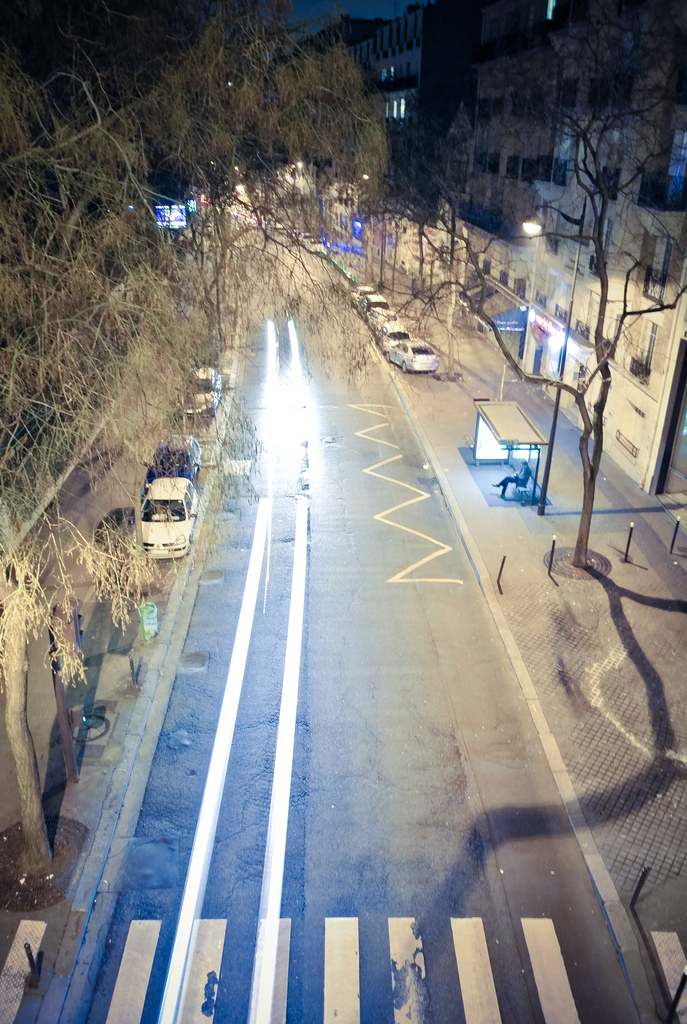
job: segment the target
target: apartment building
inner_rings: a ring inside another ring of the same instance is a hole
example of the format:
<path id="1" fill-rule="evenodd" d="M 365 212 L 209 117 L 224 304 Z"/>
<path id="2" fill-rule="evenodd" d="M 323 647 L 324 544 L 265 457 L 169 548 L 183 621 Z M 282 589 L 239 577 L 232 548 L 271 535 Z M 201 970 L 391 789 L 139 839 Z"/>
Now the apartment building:
<path id="1" fill-rule="evenodd" d="M 409 5 L 401 15 L 378 26 L 366 37 L 349 44 L 348 49 L 367 77 L 370 85 L 377 93 L 390 130 L 401 129 L 422 119 L 430 119 L 435 123 L 447 127 L 461 102 L 473 106 L 471 56 L 472 48 L 479 38 L 479 8 L 477 4 L 460 5 L 451 0 L 436 0 L 432 3 Z"/>
<path id="2" fill-rule="evenodd" d="M 617 344 L 611 364 L 613 381 L 606 410 L 605 449 L 646 491 L 687 493 L 687 301 L 681 294 L 687 280 L 687 177 L 687 28 L 683 7 L 661 0 L 497 0 L 483 9 L 482 38 L 474 56 L 477 80 L 473 161 L 469 190 L 459 212 L 476 248 L 482 249 L 481 266 L 495 290 L 490 311 L 503 313 L 511 329 L 521 312 L 522 332 L 511 331 L 515 353 L 527 371 L 557 376 L 566 329 L 569 337 L 564 379 L 575 385 L 586 380 L 596 367 L 595 331 L 605 293 L 603 337 Z M 528 240 L 522 226 L 525 221 L 538 221 L 542 233 Z M 578 415 L 570 396 L 563 396 L 562 406 L 573 418 Z M 588 394 L 590 408 L 595 398 L 594 384 Z"/>

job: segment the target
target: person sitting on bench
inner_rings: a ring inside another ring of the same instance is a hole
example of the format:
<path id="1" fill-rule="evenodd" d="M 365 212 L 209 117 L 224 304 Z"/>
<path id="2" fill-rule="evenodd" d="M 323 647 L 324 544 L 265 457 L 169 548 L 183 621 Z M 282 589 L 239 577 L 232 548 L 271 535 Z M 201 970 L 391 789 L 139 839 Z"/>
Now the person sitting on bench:
<path id="1" fill-rule="evenodd" d="M 511 483 L 520 488 L 526 488 L 532 475 L 529 465 L 524 461 L 517 476 L 506 476 L 500 482 L 492 484 L 492 486 L 501 488 L 501 497 L 505 499 L 507 487 Z"/>

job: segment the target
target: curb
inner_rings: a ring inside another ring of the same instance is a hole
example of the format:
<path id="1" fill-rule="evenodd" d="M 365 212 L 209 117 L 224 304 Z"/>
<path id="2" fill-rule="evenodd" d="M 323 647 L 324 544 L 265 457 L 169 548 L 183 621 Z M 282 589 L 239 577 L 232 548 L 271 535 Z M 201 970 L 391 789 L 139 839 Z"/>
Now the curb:
<path id="1" fill-rule="evenodd" d="M 184 645 L 200 579 L 200 571 L 190 558 L 173 585 L 158 638 L 130 718 L 120 758 L 107 789 L 101 817 L 88 853 L 80 870 L 72 905 L 62 937 L 53 975 L 49 980 L 35 1024 L 72 1024 L 85 1019 L 104 948 L 105 937 L 116 906 L 117 894 L 99 891 L 112 843 L 123 821 L 134 821 L 143 798 L 149 772 L 176 673 L 176 663 Z M 215 464 L 201 498 L 195 530 L 196 536 L 201 533 L 218 468 Z M 233 387 L 222 413 L 223 422 L 218 430 L 214 448 L 219 451 L 228 427 L 234 394 Z M 236 382 L 238 357 L 234 356 L 231 381 Z M 145 745 L 146 756 L 141 763 L 138 757 Z"/>
<path id="2" fill-rule="evenodd" d="M 640 1020 L 644 1024 L 655 1022 L 657 1012 L 649 981 L 629 915 L 622 903 L 587 823 L 554 736 L 550 730 L 535 688 L 497 598 L 488 570 L 459 506 L 447 477 L 423 428 L 415 421 L 407 393 L 390 370 L 389 376 L 421 449 L 434 474 L 462 545 L 469 560 L 516 675 L 588 871 Z M 380 362 L 381 358 L 375 346 L 374 351 Z"/>

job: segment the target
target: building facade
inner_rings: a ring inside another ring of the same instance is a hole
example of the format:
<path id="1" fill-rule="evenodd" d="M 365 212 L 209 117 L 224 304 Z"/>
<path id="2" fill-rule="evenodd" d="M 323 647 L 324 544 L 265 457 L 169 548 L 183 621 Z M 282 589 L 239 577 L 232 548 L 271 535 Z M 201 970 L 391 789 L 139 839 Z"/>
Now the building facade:
<path id="1" fill-rule="evenodd" d="M 564 380 L 579 387 L 595 372 L 595 332 L 603 313 L 603 345 L 613 344 L 612 383 L 605 414 L 605 449 L 642 488 L 652 492 L 687 493 L 687 362 L 685 334 L 687 263 L 685 164 L 687 160 L 687 33 L 675 6 L 663 0 L 611 4 L 601 0 L 497 0 L 483 8 L 482 40 L 475 53 L 477 84 L 473 154 L 469 190 L 459 207 L 462 220 L 480 256 L 480 268 L 494 285 L 493 313 L 527 309 L 527 325 L 520 338 L 510 334 L 512 350 L 527 372 L 557 377 L 566 331 L 568 340 Z M 521 225 L 536 218 L 541 235 L 528 240 Z M 578 414 L 571 396 L 563 394 L 561 405 L 574 419 Z M 591 409 L 597 392 L 593 383 L 586 398 Z"/>

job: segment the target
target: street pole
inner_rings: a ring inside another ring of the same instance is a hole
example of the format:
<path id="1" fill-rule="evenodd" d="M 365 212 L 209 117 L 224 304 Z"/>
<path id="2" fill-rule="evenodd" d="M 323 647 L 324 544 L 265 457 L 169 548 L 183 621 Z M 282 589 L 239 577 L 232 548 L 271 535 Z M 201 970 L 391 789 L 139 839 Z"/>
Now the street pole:
<path id="1" fill-rule="evenodd" d="M 68 785 L 79 782 L 79 771 L 74 752 L 72 734 L 66 702 L 62 677 L 60 660 L 57 654 L 57 646 L 54 632 L 51 624 L 48 631 L 50 650 L 51 667 L 56 704 L 57 717 Z"/>
<path id="2" fill-rule="evenodd" d="M 570 302 L 562 349 L 559 364 L 559 378 L 563 380 L 565 372 L 569 334 L 572 317 L 582 240 L 586 207 L 586 199 L 579 222 L 579 236 L 574 267 Z M 561 387 L 556 389 L 552 422 L 540 492 L 540 497 L 537 512 L 540 517 L 545 515 L 547 493 L 551 467 L 561 392 Z"/>
<path id="3" fill-rule="evenodd" d="M 534 308 L 534 301 L 535 285 L 539 248 L 541 236 L 541 231 L 536 237 L 536 241 L 533 264 L 532 278 L 530 290 L 529 302 L 526 323 L 526 327 L 525 340 L 523 350 L 523 358 L 527 351 L 527 347 L 530 331 L 530 317 Z"/>

